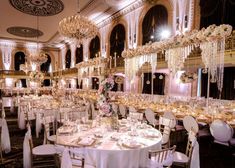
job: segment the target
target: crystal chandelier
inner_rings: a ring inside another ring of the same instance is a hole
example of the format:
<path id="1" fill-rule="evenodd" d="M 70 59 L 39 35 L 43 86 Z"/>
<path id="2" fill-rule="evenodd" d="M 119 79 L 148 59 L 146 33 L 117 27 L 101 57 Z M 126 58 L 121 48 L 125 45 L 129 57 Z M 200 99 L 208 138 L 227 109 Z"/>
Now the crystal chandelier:
<path id="1" fill-rule="evenodd" d="M 98 33 L 98 29 L 95 23 L 88 19 L 87 17 L 80 15 L 79 4 L 79 0 L 78 1 L 78 13 L 72 16 L 65 18 L 59 22 L 59 26 L 58 30 L 61 35 L 70 39 L 74 39 L 75 40 L 79 43 L 81 43 L 81 41 L 85 39 L 94 38 Z"/>
<path id="2" fill-rule="evenodd" d="M 31 67 L 34 65 L 36 65 L 36 69 L 37 71 L 40 67 L 39 66 L 47 61 L 48 57 L 47 56 L 44 52 L 40 51 L 39 52 L 38 43 L 38 35 L 37 33 L 37 38 L 36 51 L 32 53 L 28 56 L 26 56 L 26 60 L 25 63 L 20 65 L 20 70 L 24 71 L 27 75 L 29 73 L 27 72 L 34 70 L 32 71 L 36 71 Z M 39 30 L 38 25 L 39 25 L 38 20 L 38 15 L 37 18 L 37 30 Z"/>
<path id="3" fill-rule="evenodd" d="M 30 59 L 31 64 L 37 64 L 35 65 L 39 66 L 47 61 L 47 59 L 48 59 L 46 54 L 42 52 L 38 52 L 38 50 L 35 55 L 33 54 L 29 56 L 29 61 Z"/>
<path id="4" fill-rule="evenodd" d="M 31 70 L 30 66 L 26 60 L 25 64 L 21 64 L 20 66 L 20 70 L 24 71 L 26 74 Z"/>
<path id="5" fill-rule="evenodd" d="M 32 66 L 32 64 L 34 64 L 38 67 L 42 64 L 46 62 L 48 58 L 47 59 L 47 55 L 43 52 L 39 50 L 38 43 L 38 33 L 37 35 L 37 41 L 36 52 L 31 54 L 28 59 L 29 59 L 29 60 Z M 39 24 L 38 15 L 37 18 L 37 30 L 39 30 Z"/>

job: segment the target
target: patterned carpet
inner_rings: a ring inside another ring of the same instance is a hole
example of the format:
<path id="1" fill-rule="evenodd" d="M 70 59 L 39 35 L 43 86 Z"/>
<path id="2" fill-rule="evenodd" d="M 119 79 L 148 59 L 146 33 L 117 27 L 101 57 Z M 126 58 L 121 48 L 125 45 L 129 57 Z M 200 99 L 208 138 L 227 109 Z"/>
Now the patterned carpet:
<path id="1" fill-rule="evenodd" d="M 200 168 L 235 168 L 235 149 L 213 143 L 213 137 L 203 137 L 199 139 L 200 151 Z M 4 164 L 0 164 L 0 168 L 23 168 L 23 143 L 24 137 L 26 130 L 19 130 L 17 123 L 17 117 L 16 108 L 14 113 L 10 113 L 9 109 L 6 109 L 6 117 L 10 133 L 11 142 L 12 150 L 9 154 L 4 154 L 3 158 Z M 187 136 L 185 132 L 177 132 L 171 134 L 171 140 L 172 144 L 177 144 L 177 151 L 185 152 L 186 146 L 186 142 Z M 39 164 L 36 164 L 36 167 L 43 167 L 45 168 L 56 167 L 53 158 L 49 158 L 40 158 L 36 160 Z M 35 138 L 34 125 L 32 125 L 32 131 L 34 147 L 35 146 L 42 144 L 43 140 L 43 130 L 41 133 L 39 138 Z M 177 168 L 175 165 L 173 168 Z M 31 122 L 34 123 L 36 122 Z"/>
<path id="2" fill-rule="evenodd" d="M 17 119 L 17 112 L 16 114 L 17 109 L 13 110 L 16 111 L 12 113 L 11 114 L 9 108 L 5 109 L 7 122 L 9 131 L 10 132 L 11 146 L 11 152 L 7 154 L 3 154 L 3 164 L 0 164 L 0 168 L 22 168 L 23 166 L 23 143 L 26 130 L 21 130 L 18 128 Z M 34 159 L 35 163 L 34 167 L 45 167 L 49 168 L 49 167 L 53 168 L 55 167 L 54 158 L 52 157 L 49 157 L 45 158 L 38 158 Z M 32 129 L 33 143 L 34 146 L 41 145 L 43 142 L 43 130 L 37 139 L 34 131 L 36 126 L 32 125 Z M 52 165 L 53 166 L 48 166 L 48 165 Z M 35 123 L 34 121 L 31 123 Z"/>

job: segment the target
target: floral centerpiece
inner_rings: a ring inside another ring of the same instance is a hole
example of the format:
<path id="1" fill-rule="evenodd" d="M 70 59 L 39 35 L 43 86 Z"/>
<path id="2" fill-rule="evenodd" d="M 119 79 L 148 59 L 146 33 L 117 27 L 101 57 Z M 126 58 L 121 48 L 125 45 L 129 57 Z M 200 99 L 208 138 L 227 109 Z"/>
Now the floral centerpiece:
<path id="1" fill-rule="evenodd" d="M 30 81 L 35 82 L 42 82 L 44 79 L 44 73 L 43 73 L 39 71 L 31 71 L 29 75 L 29 77 Z"/>
<path id="2" fill-rule="evenodd" d="M 98 99 L 98 103 L 97 104 L 99 109 L 100 115 L 100 116 L 104 117 L 108 117 L 112 116 L 113 112 L 111 105 L 109 102 L 109 100 L 108 91 L 109 91 L 113 88 L 114 84 L 114 81 L 112 77 L 111 76 L 107 78 L 106 78 L 102 81 L 101 81 L 98 92 L 99 95 Z"/>
<path id="3" fill-rule="evenodd" d="M 57 82 L 56 84 L 55 82 L 55 85 L 52 89 L 52 95 L 55 100 L 60 103 L 61 103 L 63 99 L 65 96 L 65 90 L 64 89 L 59 87 Z"/>
<path id="4" fill-rule="evenodd" d="M 182 83 L 190 83 L 194 81 L 194 80 L 198 78 L 198 75 L 195 73 L 188 72 L 185 72 L 181 75 L 180 79 Z"/>

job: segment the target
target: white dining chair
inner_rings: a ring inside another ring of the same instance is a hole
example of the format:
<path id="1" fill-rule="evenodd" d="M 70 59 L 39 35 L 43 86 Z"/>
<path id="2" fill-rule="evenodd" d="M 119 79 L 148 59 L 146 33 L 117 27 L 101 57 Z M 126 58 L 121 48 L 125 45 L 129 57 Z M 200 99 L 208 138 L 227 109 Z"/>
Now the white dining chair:
<path id="1" fill-rule="evenodd" d="M 133 106 L 129 106 L 129 113 L 133 112 L 134 113 L 138 112 L 137 111 Z"/>
<path id="2" fill-rule="evenodd" d="M 4 119 L 6 118 L 1 118 L 0 121 L 0 128 L 1 126 L 0 133 L 1 137 L 0 138 L 0 157 L 1 161 L 0 164 L 2 164 L 2 165 L 7 162 L 8 159 L 4 159 L 3 156 L 3 152 L 8 153 L 11 151 L 11 146 L 9 132 L 6 120 Z"/>
<path id="3" fill-rule="evenodd" d="M 126 116 L 126 107 L 124 105 L 120 104 L 119 106 L 119 110 L 122 117 L 125 118 Z"/>
<path id="4" fill-rule="evenodd" d="M 174 154 L 173 165 L 182 167 L 191 168 L 198 168 L 200 167 L 199 152 L 199 145 L 197 141 L 196 134 L 195 132 L 191 131 L 190 130 L 188 137 L 188 139 L 186 148 L 186 152 L 184 153 L 176 151 L 175 152 Z"/>
<path id="5" fill-rule="evenodd" d="M 164 111 L 163 117 L 171 120 L 171 124 L 170 127 L 171 129 L 175 128 L 176 124 L 176 119 L 173 113 L 169 111 L 165 112 Z"/>
<path id="6" fill-rule="evenodd" d="M 34 163 L 34 158 L 37 157 L 43 157 L 54 156 L 55 159 L 56 154 L 56 150 L 54 145 L 50 144 L 38 145 L 40 146 L 33 147 L 33 142 L 31 133 L 31 129 L 29 125 L 29 123 L 27 126 L 28 130 L 25 135 L 25 136 L 23 144 L 23 164 L 24 168 L 29 168 L 33 167 Z M 49 166 L 51 166 L 46 164 L 44 167 Z"/>
<path id="7" fill-rule="evenodd" d="M 143 119 L 143 113 L 139 112 L 129 112 L 129 117 L 134 120 L 142 121 Z"/>
<path id="8" fill-rule="evenodd" d="M 174 154 L 176 147 L 175 145 L 172 147 L 160 150 L 151 150 L 148 152 L 149 162 L 149 166 L 147 167 L 151 168 L 155 168 L 170 167 L 172 165 L 173 161 Z"/>
<path id="9" fill-rule="evenodd" d="M 117 105 L 113 103 L 112 106 L 113 111 L 117 114 L 118 112 L 118 106 Z"/>
<path id="10" fill-rule="evenodd" d="M 58 167 L 63 168 L 96 168 L 96 166 L 85 163 L 85 152 L 84 147 L 80 146 L 63 145 L 59 144 L 55 144 L 55 148 L 57 153 L 57 158 L 56 162 L 60 163 Z M 55 164 L 58 165 L 57 163 Z"/>
<path id="11" fill-rule="evenodd" d="M 47 117 L 43 117 L 44 133 L 44 144 L 46 144 L 55 143 L 56 139 L 56 125 L 55 121 L 56 123 L 54 116 L 45 116 Z M 52 131 L 52 135 L 51 133 Z"/>
<path id="12" fill-rule="evenodd" d="M 155 117 L 155 113 L 150 109 L 146 109 L 145 111 L 145 115 L 146 119 L 149 123 L 150 124 L 154 126 L 154 128 L 157 124 L 158 126 L 158 122 Z"/>
<path id="13" fill-rule="evenodd" d="M 85 153 L 81 151 L 82 148 L 67 146 L 66 146 L 63 151 L 61 161 L 61 166 L 59 167 L 64 168 L 84 168 L 85 162 L 84 158 L 84 154 L 82 153 Z"/>
<path id="14" fill-rule="evenodd" d="M 199 130 L 199 127 L 197 122 L 195 118 L 191 116 L 185 116 L 183 120 L 183 123 L 184 127 L 187 131 L 188 132 L 192 131 L 196 133 L 197 134 Z"/>
<path id="15" fill-rule="evenodd" d="M 172 119 L 165 118 L 161 116 L 159 118 L 159 131 L 161 132 L 162 136 L 162 147 L 164 148 L 168 148 L 170 145 L 170 138 L 171 130 L 171 126 L 174 121 L 170 120 Z"/>
<path id="16" fill-rule="evenodd" d="M 233 137 L 232 139 L 233 133 L 233 128 L 229 127 L 231 126 L 229 125 L 225 122 L 221 120 L 215 120 L 211 123 L 210 128 L 211 135 L 214 137 L 214 142 L 219 144 L 229 146 L 231 143 L 231 145 L 235 145 L 235 140 Z"/>

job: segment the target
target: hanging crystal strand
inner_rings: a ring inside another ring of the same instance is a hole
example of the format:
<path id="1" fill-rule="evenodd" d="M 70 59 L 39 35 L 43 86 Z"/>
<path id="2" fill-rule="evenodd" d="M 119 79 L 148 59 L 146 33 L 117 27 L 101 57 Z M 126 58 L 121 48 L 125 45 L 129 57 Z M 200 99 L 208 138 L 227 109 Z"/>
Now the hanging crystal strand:
<path id="1" fill-rule="evenodd" d="M 217 58 L 218 50 L 217 44 L 217 41 L 215 41 L 211 43 L 213 44 L 213 45 L 211 49 L 212 49 L 212 58 L 210 62 L 211 79 L 212 82 L 216 82 L 217 68 L 217 60 L 216 62 Z"/>
<path id="2" fill-rule="evenodd" d="M 220 47 L 219 50 L 220 48 L 219 53 L 219 60 L 218 65 L 219 65 L 217 73 L 217 85 L 219 92 L 219 99 L 221 99 L 221 95 L 223 86 L 224 68 L 224 59 L 225 43 L 225 38 L 224 38 L 218 42 Z"/>

